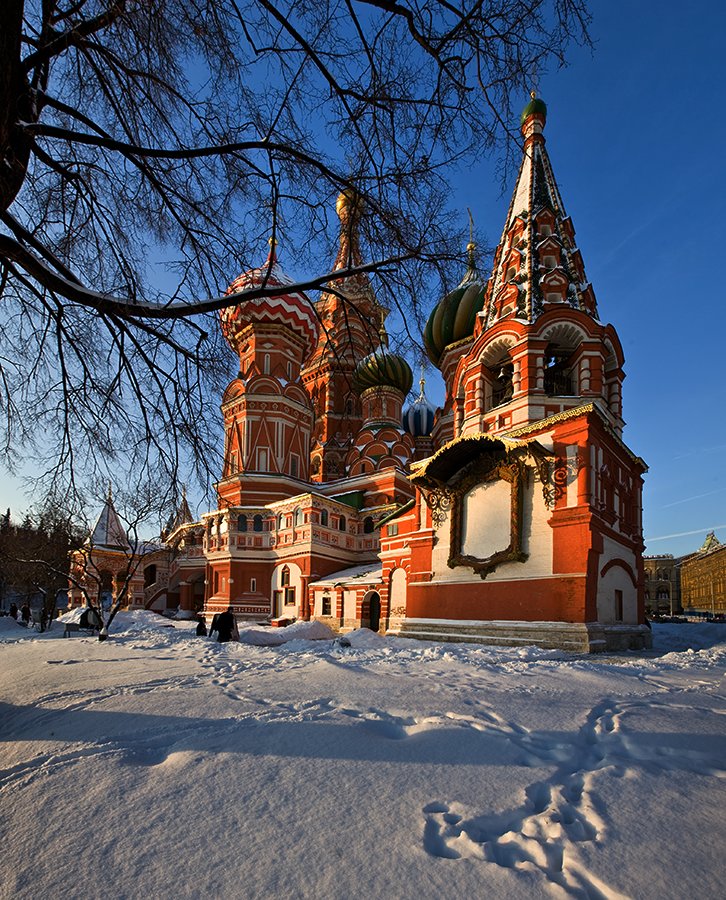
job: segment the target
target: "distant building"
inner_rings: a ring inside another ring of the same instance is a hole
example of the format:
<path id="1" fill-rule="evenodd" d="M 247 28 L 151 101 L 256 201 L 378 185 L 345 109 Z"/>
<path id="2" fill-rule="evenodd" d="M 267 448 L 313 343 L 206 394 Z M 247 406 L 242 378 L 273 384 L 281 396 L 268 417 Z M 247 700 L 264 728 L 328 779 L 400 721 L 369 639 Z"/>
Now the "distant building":
<path id="1" fill-rule="evenodd" d="M 682 611 L 681 600 L 681 562 L 685 557 L 674 558 L 672 554 L 661 554 L 663 555 L 644 556 L 645 592 L 644 599 L 646 615 L 670 615 L 677 614 Z"/>
<path id="2" fill-rule="evenodd" d="M 685 612 L 699 612 L 720 615 L 726 614 L 726 546 L 717 539 L 714 532 L 710 532 L 698 552 L 684 559 L 681 568 L 682 603 Z"/>

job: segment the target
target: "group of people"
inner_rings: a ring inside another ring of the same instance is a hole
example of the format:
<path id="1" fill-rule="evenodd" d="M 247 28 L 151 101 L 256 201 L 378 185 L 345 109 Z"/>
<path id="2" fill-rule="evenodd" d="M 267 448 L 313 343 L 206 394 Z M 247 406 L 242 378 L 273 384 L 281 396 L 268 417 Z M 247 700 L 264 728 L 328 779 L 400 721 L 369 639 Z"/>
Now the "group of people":
<path id="1" fill-rule="evenodd" d="M 225 612 L 216 614 L 213 617 L 210 629 L 210 636 L 216 635 L 216 640 L 221 643 L 239 640 L 239 633 L 233 611 L 233 607 L 230 606 Z M 197 620 L 196 636 L 207 636 L 206 620 L 198 613 Z"/>
<path id="2" fill-rule="evenodd" d="M 23 626 L 28 627 L 33 624 L 33 620 L 30 608 L 27 602 L 25 603 L 18 609 L 17 604 L 13 602 L 10 605 L 8 614 L 12 618 L 19 624 Z"/>

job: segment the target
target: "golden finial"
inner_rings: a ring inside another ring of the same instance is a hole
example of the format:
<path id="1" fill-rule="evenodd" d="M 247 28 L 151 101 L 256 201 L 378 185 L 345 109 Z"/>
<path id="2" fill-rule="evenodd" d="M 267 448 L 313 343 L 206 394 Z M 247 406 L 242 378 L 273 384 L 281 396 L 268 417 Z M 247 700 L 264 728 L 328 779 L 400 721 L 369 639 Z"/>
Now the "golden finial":
<path id="1" fill-rule="evenodd" d="M 387 348 L 388 346 L 388 336 L 385 327 L 385 312 L 381 308 L 379 331 L 379 336 L 382 347 Z"/>
<path id="2" fill-rule="evenodd" d="M 470 234 L 469 243 L 467 244 L 468 262 L 470 267 L 475 267 L 475 255 L 476 245 L 473 239 L 473 231 L 474 227 L 473 218 L 470 208 L 467 208 L 469 219 L 469 228 Z"/>
<path id="3" fill-rule="evenodd" d="M 419 383 L 420 385 L 420 398 L 423 398 L 424 394 L 425 384 L 425 367 L 423 363 L 421 366 L 421 374 Z"/>
<path id="4" fill-rule="evenodd" d="M 537 98 L 537 94 L 535 90 L 531 90 L 530 92 L 530 96 L 532 100 L 538 99 Z"/>

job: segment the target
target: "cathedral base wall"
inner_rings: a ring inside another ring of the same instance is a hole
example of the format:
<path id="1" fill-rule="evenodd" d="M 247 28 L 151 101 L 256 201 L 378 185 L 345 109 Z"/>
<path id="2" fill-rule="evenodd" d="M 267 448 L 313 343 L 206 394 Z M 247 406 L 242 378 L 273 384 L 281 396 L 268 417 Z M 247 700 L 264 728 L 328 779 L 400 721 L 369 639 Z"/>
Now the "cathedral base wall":
<path id="1" fill-rule="evenodd" d="M 389 627 L 387 634 L 398 637 L 442 642 L 467 643 L 509 647 L 534 646 L 544 649 L 558 649 L 578 653 L 591 653 L 624 650 L 638 650 L 649 649 L 652 645 L 651 631 L 645 626 L 604 626 L 599 623 L 574 623 L 543 621 L 491 621 L 432 619 L 405 619 Z"/>

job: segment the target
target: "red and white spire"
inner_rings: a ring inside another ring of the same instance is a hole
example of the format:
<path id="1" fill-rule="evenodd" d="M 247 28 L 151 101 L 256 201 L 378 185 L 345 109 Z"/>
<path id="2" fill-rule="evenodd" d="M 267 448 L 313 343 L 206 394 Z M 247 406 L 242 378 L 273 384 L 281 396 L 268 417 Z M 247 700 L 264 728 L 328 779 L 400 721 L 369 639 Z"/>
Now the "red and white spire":
<path id="1" fill-rule="evenodd" d="M 486 329 L 504 319 L 513 318 L 532 323 L 554 304 L 563 304 L 580 310 L 597 319 L 597 310 L 593 290 L 586 278 L 583 261 L 575 243 L 575 234 L 571 219 L 566 213 L 545 145 L 544 130 L 546 119 L 546 105 L 533 92 L 531 100 L 522 113 L 521 129 L 524 140 L 524 154 L 508 211 L 502 236 L 495 254 L 493 270 L 479 329 Z"/>

